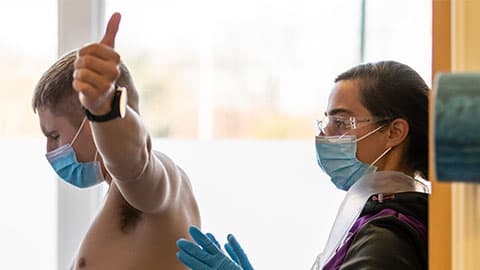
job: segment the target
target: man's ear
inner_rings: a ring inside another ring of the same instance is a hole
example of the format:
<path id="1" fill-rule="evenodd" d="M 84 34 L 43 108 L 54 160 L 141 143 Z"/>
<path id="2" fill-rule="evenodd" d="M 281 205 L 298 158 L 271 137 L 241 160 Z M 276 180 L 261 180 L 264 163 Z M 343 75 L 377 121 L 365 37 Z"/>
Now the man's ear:
<path id="1" fill-rule="evenodd" d="M 400 118 L 397 118 L 390 123 L 387 128 L 388 128 L 387 132 L 388 132 L 387 146 L 390 147 L 394 147 L 404 142 L 406 139 L 409 133 L 409 126 L 408 122 L 404 119 Z"/>

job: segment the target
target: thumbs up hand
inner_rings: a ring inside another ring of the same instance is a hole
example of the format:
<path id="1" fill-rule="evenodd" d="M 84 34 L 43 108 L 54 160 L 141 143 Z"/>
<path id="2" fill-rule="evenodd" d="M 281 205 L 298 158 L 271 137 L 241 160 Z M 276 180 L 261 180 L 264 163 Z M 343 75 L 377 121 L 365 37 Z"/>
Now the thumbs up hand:
<path id="1" fill-rule="evenodd" d="M 116 81 L 120 75 L 120 55 L 114 49 L 116 35 L 118 30 L 121 17 L 119 13 L 114 13 L 108 22 L 105 34 L 100 42 L 87 45 L 79 50 L 74 64 L 73 81 L 73 88 L 78 92 L 81 105 L 90 111 L 93 115 L 103 115 L 111 111 L 112 102 L 114 89 Z"/>

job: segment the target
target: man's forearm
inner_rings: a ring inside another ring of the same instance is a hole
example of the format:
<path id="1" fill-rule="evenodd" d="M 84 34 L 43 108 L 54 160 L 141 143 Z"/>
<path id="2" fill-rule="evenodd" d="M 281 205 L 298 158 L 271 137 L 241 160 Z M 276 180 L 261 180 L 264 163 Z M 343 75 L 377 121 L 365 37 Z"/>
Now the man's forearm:
<path id="1" fill-rule="evenodd" d="M 114 179 L 121 181 L 131 181 L 136 179 L 143 171 L 147 165 L 151 151 L 151 146 L 147 145 L 148 133 L 143 123 L 138 114 L 128 107 L 125 118 L 118 118 L 110 121 L 98 123 L 99 122 L 91 122 L 91 125 L 96 145 L 103 160 L 105 166 Z"/>
<path id="2" fill-rule="evenodd" d="M 125 117 L 112 119 L 105 122 L 90 122 L 96 146 L 102 158 L 103 163 L 112 179 L 113 183 L 119 188 L 124 198 L 134 207 L 141 211 L 158 213 L 166 209 L 178 200 L 178 194 L 182 194 L 183 183 L 188 181 L 185 175 L 181 173 L 173 161 L 163 156 L 159 158 L 153 154 L 150 137 L 139 115 L 127 106 Z M 84 47 L 79 50 L 74 64 L 73 87 L 78 93 L 81 105 L 93 115 L 104 115 L 112 111 L 112 99 L 116 93 L 114 88 L 120 75 L 120 56 L 114 49 L 115 39 L 120 20 L 120 14 L 114 14 L 109 21 L 106 32 L 100 43 L 94 43 Z M 94 119 L 91 115 L 89 119 Z"/>
<path id="3" fill-rule="evenodd" d="M 127 202 L 140 211 L 151 213 L 158 213 L 166 209 L 175 202 L 179 189 L 183 184 L 183 176 L 179 173 L 175 164 L 169 159 L 160 160 L 153 153 L 150 138 L 139 116 L 133 110 L 128 109 L 126 117 L 122 119 L 120 118 L 101 123 L 92 123 L 92 127 L 95 141 L 103 160 L 105 166 Z"/>

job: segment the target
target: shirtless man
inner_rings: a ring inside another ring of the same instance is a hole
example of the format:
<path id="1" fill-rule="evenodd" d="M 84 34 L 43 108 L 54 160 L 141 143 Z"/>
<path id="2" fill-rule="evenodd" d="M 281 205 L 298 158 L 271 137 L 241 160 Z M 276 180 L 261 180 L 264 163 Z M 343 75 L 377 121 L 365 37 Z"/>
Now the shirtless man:
<path id="1" fill-rule="evenodd" d="M 152 150 L 151 139 L 138 113 L 138 95 L 128 71 L 120 61 L 120 57 L 114 50 L 114 43 L 120 20 L 120 14 L 116 13 L 111 17 L 105 34 L 101 42 L 88 45 L 59 59 L 42 77 L 36 87 L 33 99 L 34 110 L 38 112 L 41 128 L 47 139 L 47 158 L 54 169 L 63 180 L 80 188 L 89 187 L 105 180 L 110 185 L 102 207 L 83 240 L 72 268 L 102 270 L 116 269 L 164 270 L 187 269 L 176 258 L 176 239 L 188 236 L 188 227 L 193 224 L 200 225 L 199 212 L 186 174 L 165 155 Z M 129 104 L 122 103 L 126 94 Z"/>

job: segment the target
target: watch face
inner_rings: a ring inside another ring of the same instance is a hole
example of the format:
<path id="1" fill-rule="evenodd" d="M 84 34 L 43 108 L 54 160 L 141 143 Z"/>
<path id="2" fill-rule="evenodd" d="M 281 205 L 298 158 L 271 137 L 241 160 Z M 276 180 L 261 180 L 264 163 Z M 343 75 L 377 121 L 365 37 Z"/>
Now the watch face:
<path id="1" fill-rule="evenodd" d="M 119 104 L 120 117 L 123 118 L 125 117 L 127 105 L 127 97 L 126 88 L 124 87 L 119 87 L 118 90 L 121 91 L 120 97 Z"/>

